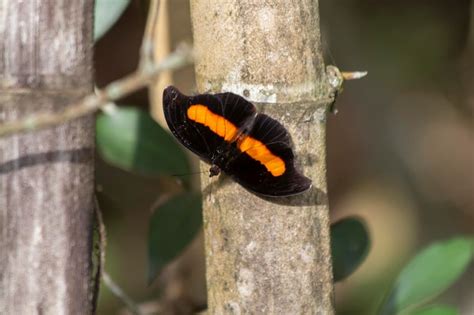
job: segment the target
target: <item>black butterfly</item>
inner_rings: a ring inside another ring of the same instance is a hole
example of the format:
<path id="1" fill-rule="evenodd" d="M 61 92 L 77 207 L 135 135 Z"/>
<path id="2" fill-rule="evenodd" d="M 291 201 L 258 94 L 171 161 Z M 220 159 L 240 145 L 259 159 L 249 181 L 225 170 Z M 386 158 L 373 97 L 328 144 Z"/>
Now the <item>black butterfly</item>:
<path id="1" fill-rule="evenodd" d="M 294 166 L 294 156 L 291 147 L 289 135 L 285 128 L 277 121 L 264 114 L 257 113 L 255 106 L 242 97 L 232 93 L 206 94 L 191 96 L 185 96 L 174 87 L 170 86 L 164 90 L 163 99 L 165 117 L 171 131 L 183 145 L 195 153 L 203 160 L 212 165 L 210 169 L 210 176 L 218 175 L 222 171 L 230 176 L 245 188 L 255 193 L 268 196 L 288 196 L 304 192 L 311 187 L 311 180 L 298 172 Z"/>

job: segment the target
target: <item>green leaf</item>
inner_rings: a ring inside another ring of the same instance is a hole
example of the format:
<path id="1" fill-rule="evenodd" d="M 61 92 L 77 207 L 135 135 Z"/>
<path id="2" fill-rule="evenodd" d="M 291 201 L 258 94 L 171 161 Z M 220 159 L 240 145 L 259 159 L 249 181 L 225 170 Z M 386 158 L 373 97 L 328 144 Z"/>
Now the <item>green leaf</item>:
<path id="1" fill-rule="evenodd" d="M 94 40 L 96 41 L 102 37 L 115 23 L 126 9 L 130 1 L 131 0 L 95 0 L 95 6 L 94 29 Z"/>
<path id="2" fill-rule="evenodd" d="M 171 135 L 152 119 L 148 113 L 133 107 L 121 107 L 108 114 L 100 114 L 97 119 L 96 126 L 96 135 L 98 150 L 104 160 L 111 164 L 127 170 L 147 175 L 162 175 L 185 174 L 190 172 L 190 169 L 187 158 L 184 153 Z"/>
<path id="3" fill-rule="evenodd" d="M 468 238 L 461 238 L 461 237 L 433 244 L 424 250 L 411 260 L 400 273 L 382 310 L 381 314 L 396 314 L 410 309 L 428 301 L 441 293 L 446 289 L 465 271 L 472 259 L 473 255 L 473 240 Z"/>
<path id="4" fill-rule="evenodd" d="M 170 199 L 156 209 L 155 210 L 150 222 L 149 237 L 148 243 L 149 259 L 148 280 L 150 284 L 156 277 L 161 269 L 168 263 L 181 253 L 186 246 L 190 243 L 202 225 L 202 208 L 201 195 L 197 193 L 186 192 L 178 195 Z"/>
<path id="5" fill-rule="evenodd" d="M 333 264 L 333 275 L 334 281 L 339 281 L 350 275 L 362 262 L 366 257 L 369 251 L 370 243 L 368 233 L 363 222 L 359 219 L 355 217 L 343 219 L 331 225 L 331 244 Z"/>
<path id="6" fill-rule="evenodd" d="M 435 306 L 430 306 L 410 313 L 410 315 L 458 315 L 459 313 L 456 309 L 450 306 L 440 305 L 433 305 Z"/>

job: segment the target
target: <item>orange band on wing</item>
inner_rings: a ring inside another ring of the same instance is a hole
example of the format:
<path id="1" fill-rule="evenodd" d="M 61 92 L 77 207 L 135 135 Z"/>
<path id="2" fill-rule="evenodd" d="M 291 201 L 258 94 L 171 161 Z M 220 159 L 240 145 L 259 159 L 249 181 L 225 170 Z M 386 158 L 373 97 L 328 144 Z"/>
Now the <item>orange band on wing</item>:
<path id="1" fill-rule="evenodd" d="M 264 143 L 249 136 L 247 136 L 240 141 L 238 145 L 240 151 L 244 152 L 254 159 L 258 161 L 266 167 L 269 172 L 274 176 L 278 176 L 282 175 L 285 171 L 285 164 L 283 160 L 279 157 L 271 153 Z"/>
<path id="2" fill-rule="evenodd" d="M 237 127 L 232 123 L 221 116 L 213 113 L 204 105 L 197 104 L 189 107 L 187 113 L 188 118 L 207 127 L 212 131 L 227 141 L 231 141 L 236 135 L 238 131 Z M 249 136 L 246 136 L 237 144 L 240 151 L 245 153 L 265 166 L 268 171 L 274 176 L 281 176 L 286 170 L 284 161 L 279 157 L 271 153 L 264 143 Z"/>
<path id="3" fill-rule="evenodd" d="M 188 118 L 196 122 L 204 125 L 212 131 L 221 137 L 228 141 L 232 140 L 237 133 L 237 129 L 234 124 L 230 122 L 223 117 L 215 114 L 209 110 L 206 106 L 197 104 L 199 105 L 193 105 L 188 108 L 187 113 Z"/>

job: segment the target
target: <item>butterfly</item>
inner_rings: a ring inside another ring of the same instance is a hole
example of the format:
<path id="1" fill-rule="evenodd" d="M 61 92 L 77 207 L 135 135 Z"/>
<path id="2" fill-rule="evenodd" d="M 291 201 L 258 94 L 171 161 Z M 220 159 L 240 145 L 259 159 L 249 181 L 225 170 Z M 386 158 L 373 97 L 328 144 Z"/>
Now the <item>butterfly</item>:
<path id="1" fill-rule="evenodd" d="M 171 132 L 183 145 L 196 154 L 204 161 L 210 164 L 210 176 L 216 176 L 222 171 L 246 189 L 259 195 L 268 196 L 288 196 L 301 193 L 311 188 L 311 180 L 297 171 L 294 165 L 294 158 L 289 133 L 279 122 L 264 114 L 258 113 L 254 105 L 242 97 L 233 93 L 203 94 L 192 96 L 186 96 L 173 86 L 168 86 L 163 93 L 163 103 L 164 115 Z"/>

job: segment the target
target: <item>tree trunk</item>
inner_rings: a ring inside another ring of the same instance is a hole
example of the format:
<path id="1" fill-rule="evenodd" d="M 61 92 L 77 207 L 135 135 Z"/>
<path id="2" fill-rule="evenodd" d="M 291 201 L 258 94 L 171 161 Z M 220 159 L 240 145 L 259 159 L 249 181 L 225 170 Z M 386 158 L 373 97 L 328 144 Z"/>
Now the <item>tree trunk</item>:
<path id="1" fill-rule="evenodd" d="M 0 138 L 0 314 L 87 314 L 91 312 L 91 228 L 93 204 L 93 160 L 94 132 L 93 117 L 89 116 L 49 129 Z M 92 22 L 93 0 L 60 0 L 24 1 L 0 0 L 0 123 L 29 116 L 39 112 L 56 111 L 92 91 Z"/>
<path id="2" fill-rule="evenodd" d="M 251 194 L 235 183 L 226 182 L 221 186 L 222 179 L 209 179 L 207 173 L 201 177 L 204 194 L 204 222 L 209 314 L 333 314 L 333 289 L 330 250 L 328 207 L 326 184 L 325 143 L 326 117 L 330 100 L 331 88 L 327 80 L 321 50 L 317 0 L 284 0 L 271 3 L 258 0 L 192 0 L 191 5 L 196 58 L 196 73 L 199 92 L 213 92 L 230 91 L 244 96 L 269 115 L 281 122 L 291 133 L 300 170 L 313 180 L 313 190 L 295 197 L 263 199 Z"/>

